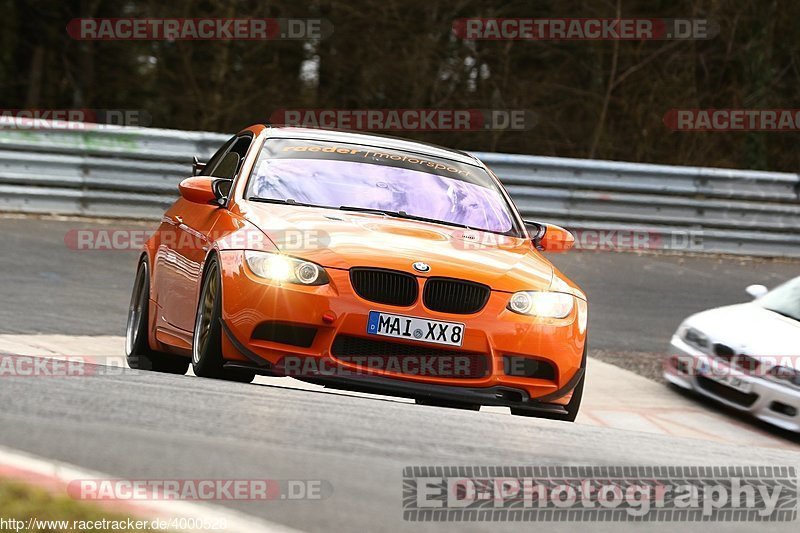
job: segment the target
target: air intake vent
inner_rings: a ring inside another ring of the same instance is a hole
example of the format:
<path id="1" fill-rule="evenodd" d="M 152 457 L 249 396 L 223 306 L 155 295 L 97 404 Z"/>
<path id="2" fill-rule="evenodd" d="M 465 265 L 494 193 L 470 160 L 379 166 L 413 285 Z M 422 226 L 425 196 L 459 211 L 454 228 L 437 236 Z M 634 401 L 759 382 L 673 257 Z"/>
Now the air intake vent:
<path id="1" fill-rule="evenodd" d="M 379 269 L 359 268 L 353 268 L 350 272 L 350 279 L 356 293 L 362 298 L 369 301 L 384 304 L 398 306 L 411 306 L 418 298 L 418 283 L 414 276 L 403 272 Z"/>
<path id="2" fill-rule="evenodd" d="M 507 355 L 503 357 L 503 367 L 505 375 L 543 379 L 552 381 L 556 381 L 556 371 L 554 366 L 549 362 L 528 357 L 518 356 L 509 356 Z"/>
<path id="3" fill-rule="evenodd" d="M 425 285 L 423 297 L 425 306 L 430 310 L 454 314 L 470 314 L 479 312 L 486 304 L 491 292 L 488 286 L 472 282 L 448 278 L 429 278 Z"/>
<path id="4" fill-rule="evenodd" d="M 252 336 L 255 339 L 279 343 L 306 348 L 311 347 L 317 332 L 317 328 L 311 326 L 299 325 L 269 321 L 259 324 L 255 329 Z"/>
<path id="5" fill-rule="evenodd" d="M 403 374 L 460 379 L 475 379 L 487 376 L 491 368 L 486 354 L 399 343 L 374 339 L 369 339 L 346 335 L 337 335 L 331 348 L 332 355 L 342 361 L 373 370 L 379 370 Z"/>

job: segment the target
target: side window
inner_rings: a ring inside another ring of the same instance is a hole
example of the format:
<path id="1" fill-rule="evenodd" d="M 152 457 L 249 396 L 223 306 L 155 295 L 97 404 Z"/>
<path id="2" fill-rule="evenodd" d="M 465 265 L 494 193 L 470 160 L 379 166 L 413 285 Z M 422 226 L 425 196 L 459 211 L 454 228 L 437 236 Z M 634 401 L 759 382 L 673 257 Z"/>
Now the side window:
<path id="1" fill-rule="evenodd" d="M 224 144 L 211 158 L 199 175 L 225 178 L 232 181 L 221 181 L 216 185 L 223 196 L 229 196 L 233 181 L 241 169 L 244 159 L 253 140 L 252 135 L 241 135 L 243 136 L 233 137 Z"/>
<path id="2" fill-rule="evenodd" d="M 214 175 L 213 172 L 222 160 L 224 156 L 228 151 L 232 144 L 236 141 L 236 137 L 233 137 L 225 143 L 211 158 L 200 173 L 199 175 L 204 176 L 210 176 Z"/>
<path id="3" fill-rule="evenodd" d="M 240 171 L 244 161 L 245 157 L 250 146 L 252 144 L 253 138 L 251 135 L 244 135 L 237 138 L 230 150 L 230 152 L 239 154 L 238 166 L 234 175 L 238 175 L 239 171 Z"/>

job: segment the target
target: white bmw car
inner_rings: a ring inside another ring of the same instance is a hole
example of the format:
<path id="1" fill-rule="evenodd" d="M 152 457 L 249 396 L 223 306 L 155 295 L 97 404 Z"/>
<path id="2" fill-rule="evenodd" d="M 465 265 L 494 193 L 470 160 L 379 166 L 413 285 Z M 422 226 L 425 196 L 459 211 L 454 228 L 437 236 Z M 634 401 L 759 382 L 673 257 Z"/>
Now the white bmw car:
<path id="1" fill-rule="evenodd" d="M 751 285 L 745 290 L 754 298 L 753 302 L 722 307 L 701 312 L 686 318 L 672 337 L 670 354 L 664 368 L 664 378 L 682 388 L 689 389 L 729 406 L 749 413 L 761 420 L 790 431 L 800 432 L 800 298 L 800 276 L 770 291 L 762 285 Z"/>

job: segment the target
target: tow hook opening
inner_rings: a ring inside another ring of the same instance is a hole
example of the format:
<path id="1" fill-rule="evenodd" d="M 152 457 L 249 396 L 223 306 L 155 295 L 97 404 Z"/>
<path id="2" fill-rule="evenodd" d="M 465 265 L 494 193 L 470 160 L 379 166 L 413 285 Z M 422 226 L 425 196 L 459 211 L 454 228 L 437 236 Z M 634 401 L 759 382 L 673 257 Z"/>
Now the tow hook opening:
<path id="1" fill-rule="evenodd" d="M 496 391 L 496 397 L 497 399 L 511 402 L 520 403 L 524 401 L 524 396 L 520 391 L 509 389 L 501 389 Z"/>

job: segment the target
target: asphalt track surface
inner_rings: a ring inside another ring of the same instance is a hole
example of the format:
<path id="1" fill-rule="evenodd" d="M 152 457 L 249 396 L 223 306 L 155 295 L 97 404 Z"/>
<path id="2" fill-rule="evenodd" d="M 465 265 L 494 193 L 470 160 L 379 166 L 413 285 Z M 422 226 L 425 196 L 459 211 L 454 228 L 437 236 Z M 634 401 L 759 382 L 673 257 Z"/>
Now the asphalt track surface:
<path id="1" fill-rule="evenodd" d="M 334 492 L 321 501 L 225 502 L 221 504 L 282 524 L 308 531 L 513 531 L 545 527 L 549 530 L 634 531 L 714 530 L 749 531 L 759 526 L 749 523 L 576 524 L 448 523 L 410 523 L 402 520 L 402 467 L 423 465 L 800 465 L 800 454 L 783 450 L 757 449 L 582 425 L 420 406 L 392 400 L 360 397 L 340 391 L 308 391 L 276 386 L 236 384 L 196 378 L 98 367 L 95 376 L 67 378 L 3 378 L 0 387 L 0 444 L 128 479 L 242 479 L 253 478 L 326 480 Z M 744 300 L 743 286 L 752 283 L 775 284 L 798 274 L 798 264 L 634 255 L 615 253 L 576 253 L 552 257 L 556 265 L 585 288 L 590 298 L 590 327 L 592 348 L 662 352 L 673 330 L 685 315 L 701 309 Z M 0 333 L 63 333 L 73 335 L 122 335 L 136 252 L 79 252 L 66 249 L 63 236 L 71 228 L 100 227 L 100 223 L 0 218 L 1 245 Z M 796 531 L 797 523 L 777 523 L 764 528 L 773 531 Z"/>

